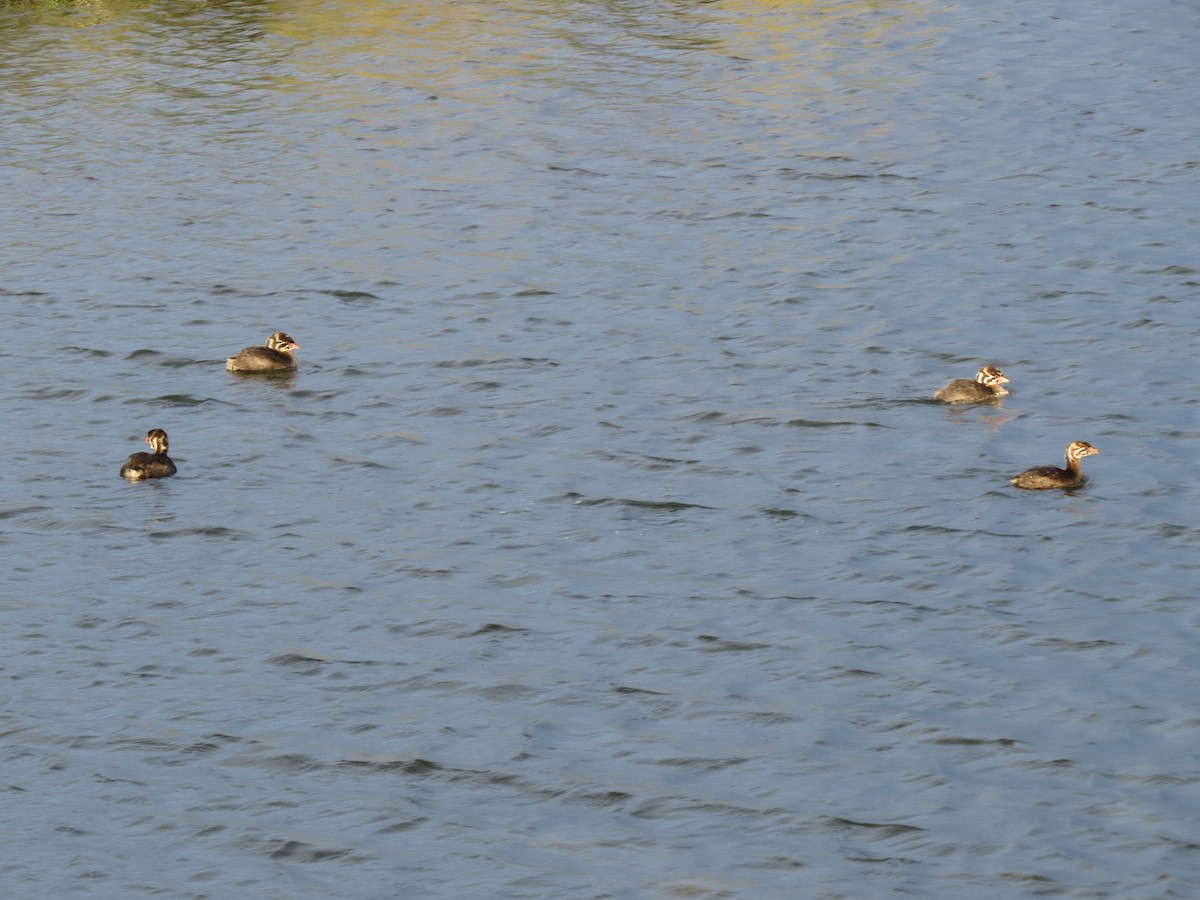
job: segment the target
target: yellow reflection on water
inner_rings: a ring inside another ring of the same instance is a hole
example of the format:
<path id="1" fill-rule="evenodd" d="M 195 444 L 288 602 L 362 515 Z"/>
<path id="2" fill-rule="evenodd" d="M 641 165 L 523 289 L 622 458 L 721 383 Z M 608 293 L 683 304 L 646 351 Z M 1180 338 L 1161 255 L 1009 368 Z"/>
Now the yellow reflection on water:
<path id="1" fill-rule="evenodd" d="M 271 62 L 282 49 L 297 71 L 271 73 L 285 87 L 294 75 L 318 77 L 337 91 L 357 92 L 348 81 L 400 81 L 415 89 L 472 93 L 483 84 L 524 80 L 603 91 L 608 78 L 636 77 L 642 100 L 666 100 L 685 87 L 672 79 L 696 77 L 704 88 L 736 103 L 751 79 L 754 94 L 794 95 L 798 85 L 824 95 L 835 89 L 893 89 L 899 66 L 888 64 L 896 57 L 920 52 L 926 7 L 915 0 L 887 3 L 876 0 L 731 0 L 643 4 L 590 0 L 497 0 L 465 2 L 345 2 L 341 0 L 179 0 L 155 4 L 142 0 L 0 0 L 0 10 L 20 8 L 66 25 L 105 24 L 105 43 L 121 43 L 148 27 L 178 29 L 180 38 L 194 47 L 201 41 L 223 42 L 235 27 L 244 51 L 257 42 Z"/>
<path id="2" fill-rule="evenodd" d="M 895 91 L 918 71 L 904 58 L 925 53 L 934 32 L 925 22 L 927 7 L 918 2 L 733 0 L 709 3 L 682 2 L 635 6 L 616 2 L 425 2 L 394 5 L 310 1 L 261 7 L 265 31 L 299 47 L 292 60 L 308 75 L 350 95 L 383 79 L 435 94 L 475 100 L 525 81 L 601 95 L 619 104 L 622 94 L 641 103 L 673 103 L 686 91 L 704 91 L 713 100 L 740 105 L 770 101 L 790 105 L 816 98 L 855 106 L 854 91 Z"/>
<path id="3" fill-rule="evenodd" d="M 702 145 L 716 122 L 724 122 L 742 134 L 740 147 L 748 153 L 765 152 L 773 142 L 802 153 L 838 153 L 847 142 L 883 144 L 890 129 L 887 96 L 917 88 L 924 68 L 912 62 L 936 43 L 936 28 L 925 22 L 928 8 L 915 0 L 829 2 L 825 0 L 727 0 L 629 4 L 615 0 L 423 0 L 419 2 L 347 2 L 340 0 L 89 0 L 59 23 L 76 25 L 103 21 L 106 26 L 75 32 L 82 60 L 151 63 L 169 73 L 153 83 L 168 91 L 218 93 L 229 103 L 241 102 L 239 93 L 278 110 L 284 93 L 336 131 L 354 118 L 375 122 L 380 147 L 405 147 L 422 129 L 444 143 L 490 125 L 488 115 L 512 133 L 531 120 L 589 126 L 593 132 L 634 123 L 657 137 Z M 565 140 L 571 132 L 558 128 L 556 138 Z M 150 69 L 130 69 L 135 79 Z M 45 77 L 73 77 L 50 70 Z"/>

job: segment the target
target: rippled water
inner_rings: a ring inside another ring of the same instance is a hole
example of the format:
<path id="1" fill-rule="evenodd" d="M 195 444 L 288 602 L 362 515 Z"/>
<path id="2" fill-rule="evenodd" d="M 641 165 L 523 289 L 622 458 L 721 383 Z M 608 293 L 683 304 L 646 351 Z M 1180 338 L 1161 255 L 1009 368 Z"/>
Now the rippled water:
<path id="1" fill-rule="evenodd" d="M 841 3 L 298 3 L 7 5 L 0 12 L 4 162 L 0 478 L 0 652 L 5 896 L 388 897 L 1193 897 L 1200 891 L 1200 774 L 1197 421 L 1198 8 L 1188 3 Z M 1060 457 L 1073 438 L 1096 444 L 1083 491 L 1017 493 L 1005 476 Z M 283 379 L 230 376 L 223 358 L 281 328 L 301 343 L 299 372 Z M 984 361 L 1004 367 L 1014 394 L 995 406 L 948 408 L 927 397 Z M 177 478 L 129 486 L 116 471 L 151 426 L 169 431 Z"/>

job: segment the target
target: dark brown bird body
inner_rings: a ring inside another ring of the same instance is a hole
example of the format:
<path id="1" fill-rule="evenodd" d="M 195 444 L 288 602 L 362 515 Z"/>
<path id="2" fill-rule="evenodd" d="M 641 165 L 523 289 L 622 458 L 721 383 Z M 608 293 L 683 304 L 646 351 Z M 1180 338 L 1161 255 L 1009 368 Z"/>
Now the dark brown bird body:
<path id="1" fill-rule="evenodd" d="M 935 399 L 948 403 L 970 403 L 991 401 L 1008 395 L 1008 391 L 1001 386 L 1010 381 L 1001 370 L 992 366 L 983 366 L 973 379 L 957 379 L 951 382 L 934 394 Z"/>
<path id="2" fill-rule="evenodd" d="M 299 345 L 295 343 L 291 336 L 281 332 L 276 332 L 269 337 L 263 346 L 253 346 L 244 349 L 234 356 L 227 359 L 227 370 L 233 372 L 276 372 L 290 370 L 296 368 L 296 359 L 291 351 L 299 349 Z"/>
<path id="3" fill-rule="evenodd" d="M 1084 480 L 1081 470 L 1080 461 L 1087 456 L 1098 454 L 1100 452 L 1087 442 L 1075 441 L 1066 447 L 1065 458 L 1067 465 L 1065 469 L 1054 466 L 1040 466 L 1031 468 L 1011 478 L 1011 483 L 1018 488 L 1031 489 L 1057 489 L 1079 487 Z"/>
<path id="4" fill-rule="evenodd" d="M 147 479 L 173 476 L 177 470 L 175 465 L 168 455 L 168 440 L 166 432 L 161 429 L 151 429 L 144 440 L 152 449 L 152 453 L 140 452 L 132 454 L 121 467 L 119 475 L 131 481 L 139 481 Z"/>

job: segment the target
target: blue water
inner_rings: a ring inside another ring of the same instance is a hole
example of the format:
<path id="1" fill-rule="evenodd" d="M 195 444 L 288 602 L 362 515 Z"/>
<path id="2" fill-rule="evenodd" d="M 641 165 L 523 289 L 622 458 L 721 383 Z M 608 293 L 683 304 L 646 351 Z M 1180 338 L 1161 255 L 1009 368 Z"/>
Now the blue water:
<path id="1" fill-rule="evenodd" d="M 1196 458 L 1200 177 L 1195 106 L 1200 11 L 1192 4 L 775 3 L 708 3 L 205 4 L 9 6 L 0 11 L 3 158 L 0 485 L 0 755 L 6 768 L 0 888 L 5 897 L 1194 897 L 1200 890 Z M 298 372 L 282 379 L 231 376 L 223 358 L 279 329 L 300 342 Z M 1006 476 L 1053 462 L 1078 438 L 1098 447 L 1078 492 L 1016 492 Z M 944 407 L 932 391 L 988 362 L 1005 369 L 1013 395 L 989 406 Z M 116 472 L 152 426 L 169 431 L 176 478 L 130 486 Z"/>

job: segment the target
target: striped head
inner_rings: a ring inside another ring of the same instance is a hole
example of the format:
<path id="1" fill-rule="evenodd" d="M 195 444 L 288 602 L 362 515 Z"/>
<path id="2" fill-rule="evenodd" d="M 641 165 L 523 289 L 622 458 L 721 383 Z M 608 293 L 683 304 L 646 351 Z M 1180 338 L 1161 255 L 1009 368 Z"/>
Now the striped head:
<path id="1" fill-rule="evenodd" d="M 295 343 L 291 336 L 282 332 L 276 332 L 268 338 L 265 345 L 272 350 L 283 351 L 290 351 L 300 349 L 299 345 Z"/>
<path id="2" fill-rule="evenodd" d="M 1069 465 L 1072 462 L 1078 464 L 1079 461 L 1088 456 L 1095 455 L 1099 453 L 1098 449 L 1086 442 L 1082 441 L 1073 441 L 1066 449 L 1065 454 L 1065 458 Z"/>
<path id="3" fill-rule="evenodd" d="M 168 450 L 168 437 L 166 432 L 161 429 L 152 429 L 147 434 L 145 441 L 150 447 L 153 454 L 167 454 Z"/>
<path id="4" fill-rule="evenodd" d="M 1001 384 L 1009 383 L 1009 380 L 1000 369 L 993 366 L 983 366 L 975 376 L 975 381 L 985 386 L 993 388 Z"/>

